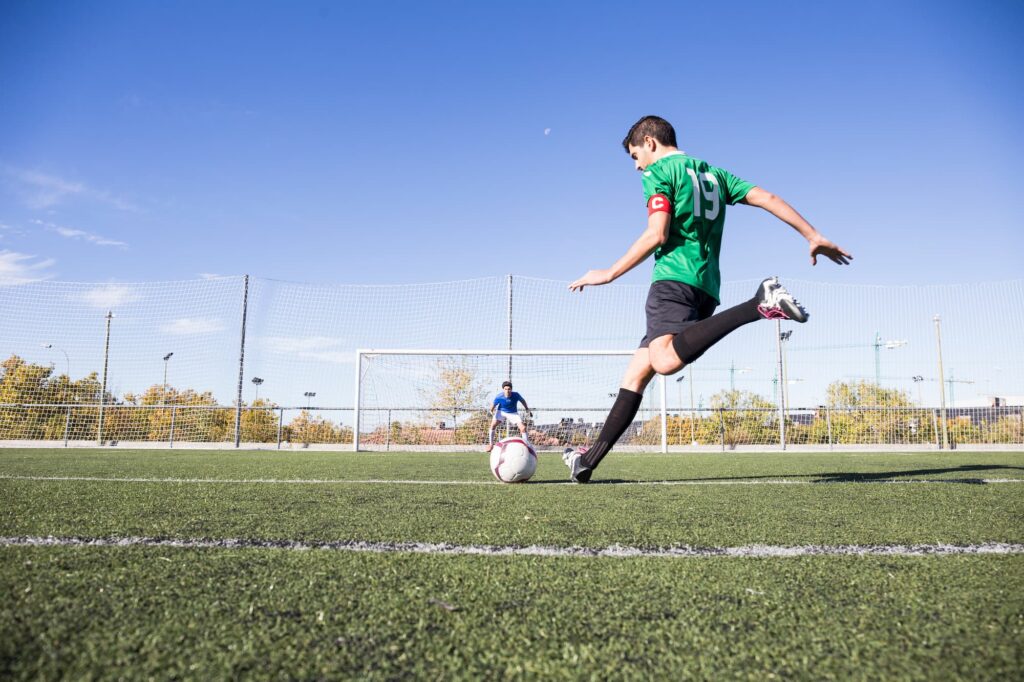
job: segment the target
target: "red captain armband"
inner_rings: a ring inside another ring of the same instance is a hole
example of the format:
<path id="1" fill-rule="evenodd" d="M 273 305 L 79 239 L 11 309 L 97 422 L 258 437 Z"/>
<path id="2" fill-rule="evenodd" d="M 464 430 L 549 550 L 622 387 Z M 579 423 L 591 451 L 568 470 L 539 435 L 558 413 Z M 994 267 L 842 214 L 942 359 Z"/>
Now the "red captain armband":
<path id="1" fill-rule="evenodd" d="M 659 212 L 672 213 L 672 204 L 666 196 L 662 194 L 656 194 L 651 196 L 648 202 L 648 214 L 649 216 Z"/>

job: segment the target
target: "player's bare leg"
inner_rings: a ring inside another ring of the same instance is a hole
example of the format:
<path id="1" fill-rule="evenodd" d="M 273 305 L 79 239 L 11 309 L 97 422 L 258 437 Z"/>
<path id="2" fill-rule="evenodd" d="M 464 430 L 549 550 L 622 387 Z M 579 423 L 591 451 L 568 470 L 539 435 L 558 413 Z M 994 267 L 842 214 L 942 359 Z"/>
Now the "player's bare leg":
<path id="1" fill-rule="evenodd" d="M 649 347 L 650 363 L 652 370 L 658 374 L 667 375 L 674 374 L 683 368 L 685 364 L 680 358 L 673 346 L 674 334 L 666 334 L 651 341 Z"/>

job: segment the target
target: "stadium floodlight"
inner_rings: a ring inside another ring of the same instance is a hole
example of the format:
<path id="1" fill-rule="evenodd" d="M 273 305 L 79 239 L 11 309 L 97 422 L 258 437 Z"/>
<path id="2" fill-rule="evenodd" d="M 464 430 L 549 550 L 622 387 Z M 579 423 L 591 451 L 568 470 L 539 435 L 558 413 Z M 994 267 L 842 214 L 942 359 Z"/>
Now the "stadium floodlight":
<path id="1" fill-rule="evenodd" d="M 924 380 L 924 377 L 921 375 L 915 375 L 911 377 L 913 381 L 917 386 L 918 392 L 918 403 L 921 407 L 923 404 L 921 393 L 921 384 Z"/>
<path id="2" fill-rule="evenodd" d="M 685 379 L 687 375 L 689 376 L 690 410 L 689 416 L 691 436 L 691 445 L 697 445 L 697 442 L 695 438 L 695 424 L 693 388 L 693 367 L 690 365 L 690 371 L 685 375 L 681 375 L 676 379 L 677 385 Z M 682 403 L 681 388 L 680 384 L 679 389 L 680 394 L 679 399 L 680 404 Z"/>
<path id="3" fill-rule="evenodd" d="M 67 352 L 60 348 L 56 347 L 51 343 L 43 343 L 42 348 L 60 351 L 64 355 L 66 362 L 67 381 L 64 388 L 63 394 L 63 401 L 66 413 L 65 417 L 64 446 L 68 446 L 71 413 L 70 404 L 68 393 L 71 384 L 70 367 L 70 361 Z"/>
<path id="4" fill-rule="evenodd" d="M 310 399 L 316 396 L 316 392 L 307 391 L 303 394 L 307 399 L 307 409 L 309 409 L 310 405 Z"/>
<path id="5" fill-rule="evenodd" d="M 258 393 L 260 385 L 265 381 L 259 377 L 252 377 L 251 381 L 255 387 L 255 391 L 254 404 L 258 399 Z"/>
<path id="6" fill-rule="evenodd" d="M 882 340 L 880 333 L 876 331 L 874 342 L 871 344 L 874 348 L 875 360 L 875 384 L 880 387 L 881 374 L 880 373 L 880 349 L 884 348 L 891 350 L 907 345 L 908 340 Z"/>
<path id="7" fill-rule="evenodd" d="M 49 349 L 56 350 L 62 353 L 66 360 L 66 364 L 68 380 L 70 383 L 70 361 L 67 352 L 51 343 L 45 343 L 40 345 L 44 349 Z"/>
<path id="8" fill-rule="evenodd" d="M 163 388 L 162 396 L 163 404 L 166 405 L 167 401 L 167 377 L 169 360 L 174 354 L 172 351 L 163 356 L 164 365 Z"/>

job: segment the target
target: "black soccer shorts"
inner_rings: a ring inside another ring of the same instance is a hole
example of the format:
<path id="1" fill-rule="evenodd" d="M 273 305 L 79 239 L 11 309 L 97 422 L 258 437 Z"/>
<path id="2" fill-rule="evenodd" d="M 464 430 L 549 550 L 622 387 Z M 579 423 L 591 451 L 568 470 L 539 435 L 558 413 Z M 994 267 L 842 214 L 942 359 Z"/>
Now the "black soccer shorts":
<path id="1" fill-rule="evenodd" d="M 682 282 L 667 280 L 652 282 L 646 302 L 646 333 L 638 347 L 647 348 L 652 340 L 667 334 L 677 334 L 690 325 L 711 316 L 718 305 L 718 301 L 702 290 Z"/>

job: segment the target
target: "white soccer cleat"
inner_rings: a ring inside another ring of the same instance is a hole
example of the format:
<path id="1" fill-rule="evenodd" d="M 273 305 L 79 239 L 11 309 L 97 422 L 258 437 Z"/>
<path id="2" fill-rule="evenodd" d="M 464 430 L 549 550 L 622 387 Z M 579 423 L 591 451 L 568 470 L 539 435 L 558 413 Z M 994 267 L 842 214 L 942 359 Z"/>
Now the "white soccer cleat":
<path id="1" fill-rule="evenodd" d="M 564 450 L 562 457 L 563 461 L 569 469 L 570 473 L 570 480 L 575 483 L 587 483 L 590 479 L 593 470 L 585 466 L 582 461 L 582 455 L 586 453 L 587 448 L 576 449 L 569 447 Z"/>
<path id="2" fill-rule="evenodd" d="M 806 310 L 779 282 L 776 275 L 763 281 L 759 287 L 755 297 L 758 302 L 758 311 L 765 319 L 783 319 L 803 323 L 809 318 L 809 314 Z"/>

